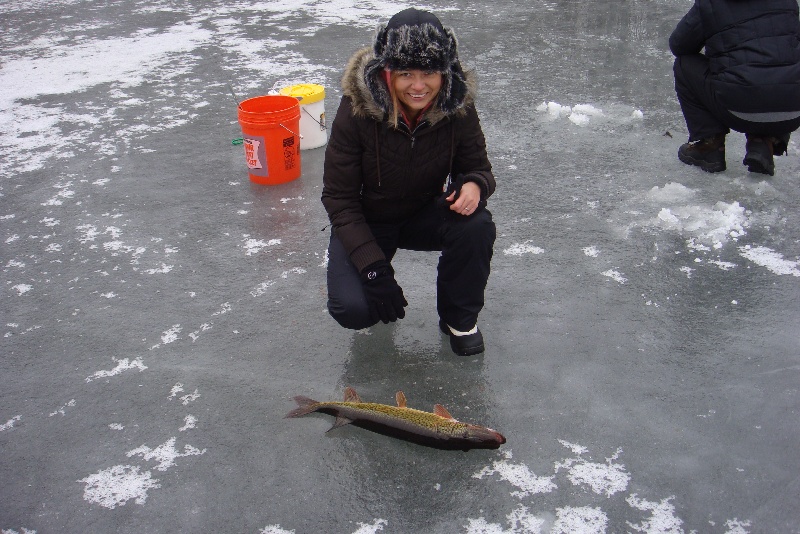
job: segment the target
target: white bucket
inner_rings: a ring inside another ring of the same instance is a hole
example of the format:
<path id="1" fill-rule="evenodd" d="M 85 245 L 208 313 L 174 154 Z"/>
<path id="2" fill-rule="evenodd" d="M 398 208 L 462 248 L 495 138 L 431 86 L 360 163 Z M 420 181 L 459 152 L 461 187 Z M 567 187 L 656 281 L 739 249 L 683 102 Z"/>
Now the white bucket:
<path id="1" fill-rule="evenodd" d="M 302 136 L 300 143 L 300 150 L 316 148 L 327 144 L 327 131 L 325 119 L 324 102 L 325 92 L 323 86 L 315 84 L 300 84 L 282 88 L 279 94 L 298 98 L 300 105 L 300 132 Z"/>

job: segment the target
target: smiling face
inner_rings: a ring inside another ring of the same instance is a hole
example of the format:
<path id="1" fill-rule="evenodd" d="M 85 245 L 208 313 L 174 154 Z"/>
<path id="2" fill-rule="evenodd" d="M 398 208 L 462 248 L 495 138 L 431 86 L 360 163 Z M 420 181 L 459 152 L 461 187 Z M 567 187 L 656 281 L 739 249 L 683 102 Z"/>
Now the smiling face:
<path id="1" fill-rule="evenodd" d="M 394 94 L 398 100 L 407 116 L 412 120 L 416 120 L 421 112 L 436 99 L 442 85 L 442 73 L 435 71 L 426 71 L 415 69 L 392 72 L 392 86 Z"/>

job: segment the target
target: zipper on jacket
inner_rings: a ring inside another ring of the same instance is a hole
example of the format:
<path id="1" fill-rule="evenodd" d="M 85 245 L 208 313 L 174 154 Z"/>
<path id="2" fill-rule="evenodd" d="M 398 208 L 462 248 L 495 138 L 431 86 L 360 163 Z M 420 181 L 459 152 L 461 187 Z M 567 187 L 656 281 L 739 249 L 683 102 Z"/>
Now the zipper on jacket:
<path id="1" fill-rule="evenodd" d="M 415 144 L 416 136 L 416 132 L 422 127 L 428 123 L 424 119 L 415 126 L 413 131 L 405 121 L 401 123 L 403 128 L 409 137 L 411 141 L 411 148 L 413 149 Z"/>

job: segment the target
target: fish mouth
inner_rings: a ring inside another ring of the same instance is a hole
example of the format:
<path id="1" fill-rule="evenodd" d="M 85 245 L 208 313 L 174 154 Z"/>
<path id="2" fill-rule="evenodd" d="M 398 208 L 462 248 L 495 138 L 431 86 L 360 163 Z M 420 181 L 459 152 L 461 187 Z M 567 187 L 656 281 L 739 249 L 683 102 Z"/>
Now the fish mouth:
<path id="1" fill-rule="evenodd" d="M 498 432 L 492 430 L 492 434 L 490 439 L 486 440 L 488 442 L 493 442 L 498 444 L 498 446 L 506 443 L 507 439 L 503 435 Z"/>

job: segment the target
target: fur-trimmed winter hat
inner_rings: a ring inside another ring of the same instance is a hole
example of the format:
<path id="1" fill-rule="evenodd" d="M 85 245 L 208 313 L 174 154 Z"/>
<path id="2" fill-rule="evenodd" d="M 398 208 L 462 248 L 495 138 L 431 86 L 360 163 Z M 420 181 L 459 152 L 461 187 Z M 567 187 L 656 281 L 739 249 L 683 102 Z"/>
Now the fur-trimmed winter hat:
<path id="1" fill-rule="evenodd" d="M 367 63 L 364 73 L 365 82 L 377 104 L 388 114 L 391 106 L 391 99 L 382 74 L 383 69 L 395 70 L 416 69 L 441 72 L 443 76 L 442 86 L 436 103 L 445 114 L 453 113 L 463 106 L 468 89 L 457 52 L 457 41 L 452 29 L 444 27 L 436 16 L 431 13 L 413 8 L 408 8 L 394 15 L 386 25 L 378 28 L 373 47 L 374 58 Z"/>

